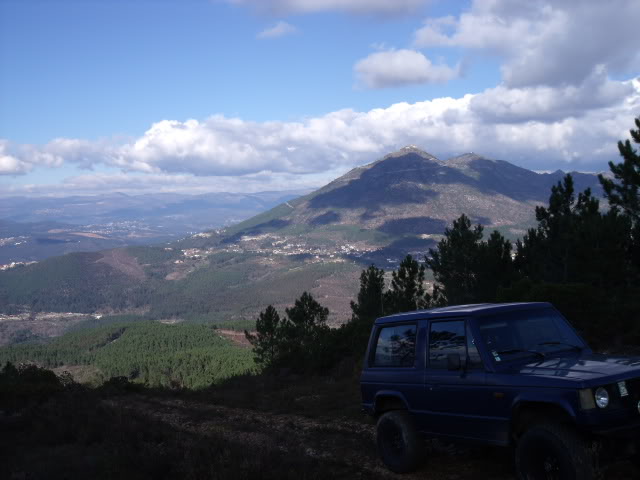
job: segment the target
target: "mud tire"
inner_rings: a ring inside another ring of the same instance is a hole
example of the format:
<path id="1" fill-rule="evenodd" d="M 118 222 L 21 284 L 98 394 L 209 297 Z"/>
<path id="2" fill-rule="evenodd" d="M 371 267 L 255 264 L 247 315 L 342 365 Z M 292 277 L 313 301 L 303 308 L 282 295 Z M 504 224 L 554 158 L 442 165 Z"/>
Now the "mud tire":
<path id="1" fill-rule="evenodd" d="M 392 471 L 398 473 L 406 473 L 414 471 L 420 466 L 423 461 L 425 451 L 423 441 L 416 429 L 413 421 L 408 411 L 396 410 L 387 412 L 380 417 L 377 423 L 377 447 L 379 456 L 385 465 Z"/>
<path id="2" fill-rule="evenodd" d="M 586 441 L 574 430 L 567 426 L 559 424 L 539 424 L 526 431 L 518 441 L 515 454 L 515 465 L 519 480 L 595 480 L 599 478 L 596 466 L 596 456 Z"/>

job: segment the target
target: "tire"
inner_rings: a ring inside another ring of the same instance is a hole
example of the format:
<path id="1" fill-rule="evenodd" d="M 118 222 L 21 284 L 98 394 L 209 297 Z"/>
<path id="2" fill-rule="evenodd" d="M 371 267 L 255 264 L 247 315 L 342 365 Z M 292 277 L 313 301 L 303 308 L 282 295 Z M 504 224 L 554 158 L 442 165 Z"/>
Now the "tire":
<path id="1" fill-rule="evenodd" d="M 586 442 L 574 430 L 560 424 L 541 424 L 531 428 L 524 433 L 518 442 L 516 449 L 515 458 L 516 469 L 520 480 L 594 480 L 598 478 L 595 455 Z"/>
<path id="2" fill-rule="evenodd" d="M 382 414 L 377 423 L 377 445 L 378 453 L 384 464 L 392 471 L 398 473 L 408 473 L 416 470 L 422 462 L 424 451 L 422 438 L 415 427 L 412 419 L 408 411 L 396 410 Z"/>

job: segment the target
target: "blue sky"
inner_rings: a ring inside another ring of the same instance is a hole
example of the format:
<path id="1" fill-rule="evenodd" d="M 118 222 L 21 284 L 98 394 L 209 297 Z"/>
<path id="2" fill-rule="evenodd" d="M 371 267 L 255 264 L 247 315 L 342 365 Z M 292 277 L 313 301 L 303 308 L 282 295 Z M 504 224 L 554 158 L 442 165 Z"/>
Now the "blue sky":
<path id="1" fill-rule="evenodd" d="M 444 158 L 470 150 L 535 169 L 602 170 L 615 154 L 615 145 L 640 113 L 640 56 L 632 44 L 640 12 L 637 1 L 583 2 L 578 10 L 572 1 L 469 0 L 460 2 L 411 0 L 302 0 L 74 1 L 0 0 L 0 194 L 39 194 L 117 190 L 259 190 L 318 186 L 358 164 L 367 163 L 410 142 Z"/>

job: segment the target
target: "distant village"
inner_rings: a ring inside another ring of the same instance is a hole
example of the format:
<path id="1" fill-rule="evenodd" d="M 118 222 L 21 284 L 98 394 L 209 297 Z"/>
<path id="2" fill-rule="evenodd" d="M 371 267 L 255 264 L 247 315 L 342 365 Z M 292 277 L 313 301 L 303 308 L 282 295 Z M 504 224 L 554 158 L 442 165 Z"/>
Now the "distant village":
<path id="1" fill-rule="evenodd" d="M 189 260 L 201 260 L 213 254 L 226 252 L 241 254 L 245 253 L 269 255 L 296 256 L 305 255 L 311 263 L 337 263 L 346 261 L 344 257 L 358 258 L 379 249 L 363 241 L 358 242 L 340 243 L 332 246 L 310 245 L 297 237 L 283 236 L 271 233 L 264 234 L 243 236 L 237 241 L 224 246 L 205 248 L 189 248 L 181 250 L 182 258 L 174 260 L 174 264 L 182 264 Z M 104 225 L 99 229 L 81 232 L 85 235 L 93 235 L 106 234 L 110 228 L 114 228 L 116 224 Z M 0 265 L 0 271 L 36 263 L 32 261 L 24 262 L 18 261 Z M 26 241 L 26 237 L 0 238 L 0 246 L 12 243 L 18 245 L 22 242 Z M 205 232 L 192 235 L 192 238 L 208 238 L 219 232 Z M 401 259 L 388 257 L 387 262 L 391 264 L 397 264 Z M 164 247 L 168 251 L 172 251 L 175 247 Z"/>
<path id="2" fill-rule="evenodd" d="M 174 260 L 176 264 L 182 263 L 187 259 L 196 260 L 215 253 L 227 252 L 240 254 L 245 253 L 291 256 L 307 255 L 312 262 L 344 262 L 344 256 L 358 257 L 377 249 L 363 242 L 346 243 L 330 247 L 326 246 L 309 245 L 298 238 L 292 238 L 267 233 L 258 235 L 244 235 L 235 243 L 222 247 L 204 249 L 200 248 L 181 249 L 184 259 Z M 192 236 L 195 238 L 212 236 L 210 233 L 200 233 Z"/>
<path id="3" fill-rule="evenodd" d="M 26 262 L 13 262 L 6 264 L 0 264 L 0 271 L 4 271 L 13 268 L 20 266 L 24 266 L 33 264 L 38 263 L 35 261 L 30 261 Z"/>

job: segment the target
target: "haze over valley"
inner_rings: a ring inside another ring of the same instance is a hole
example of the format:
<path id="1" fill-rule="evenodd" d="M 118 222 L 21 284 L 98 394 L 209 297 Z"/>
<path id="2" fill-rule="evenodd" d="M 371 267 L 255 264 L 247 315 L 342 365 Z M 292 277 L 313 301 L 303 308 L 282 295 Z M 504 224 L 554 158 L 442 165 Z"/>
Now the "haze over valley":
<path id="1" fill-rule="evenodd" d="M 78 251 L 93 251 L 130 245 L 146 245 L 167 242 L 209 229 L 223 227 L 236 223 L 289 199 L 296 198 L 301 192 L 278 191 L 249 194 L 215 193 L 194 195 L 174 193 L 133 195 L 121 193 L 65 197 L 2 197 L 0 204 L 0 266 L 41 260 L 48 257 Z"/>

